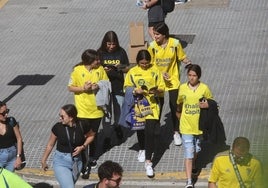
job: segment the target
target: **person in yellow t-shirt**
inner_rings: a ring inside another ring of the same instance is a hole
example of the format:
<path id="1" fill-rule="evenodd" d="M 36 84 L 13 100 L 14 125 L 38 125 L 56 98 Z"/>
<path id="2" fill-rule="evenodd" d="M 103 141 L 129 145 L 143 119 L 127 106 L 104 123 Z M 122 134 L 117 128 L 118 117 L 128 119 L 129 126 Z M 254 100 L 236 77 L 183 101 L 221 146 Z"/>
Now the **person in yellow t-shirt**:
<path id="1" fill-rule="evenodd" d="M 262 188 L 264 187 L 263 180 L 263 174 L 262 167 L 260 161 L 251 154 L 249 152 L 250 147 L 250 143 L 248 139 L 244 137 L 237 137 L 233 142 L 232 149 L 224 152 L 219 153 L 214 159 L 212 167 L 208 181 L 208 187 L 211 188 L 240 188 L 240 185 L 232 163 L 231 158 L 232 157 L 237 166 L 239 172 L 245 187 L 247 188 L 249 187 Z"/>
<path id="2" fill-rule="evenodd" d="M 104 115 L 103 109 L 97 105 L 96 100 L 96 95 L 95 95 L 99 88 L 97 83 L 102 80 L 109 80 L 104 68 L 100 65 L 100 61 L 98 53 L 95 50 L 89 49 L 84 51 L 81 57 L 82 61 L 78 64 L 74 66 L 73 71 L 71 74 L 70 79 L 68 86 L 69 91 L 74 93 L 74 97 L 75 105 L 78 111 L 78 115 L 77 116 L 83 127 L 85 132 L 91 131 L 91 136 L 95 137 L 100 125 L 101 120 Z M 94 142 L 90 144 L 90 161 L 92 166 L 96 166 L 96 158 L 95 154 L 96 146 L 95 140 Z"/>
<path id="3" fill-rule="evenodd" d="M 180 83 L 180 64 L 182 63 L 186 65 L 190 64 L 191 62 L 187 57 L 182 47 L 180 42 L 176 39 L 169 36 L 169 30 L 168 26 L 164 23 L 160 23 L 155 25 L 153 29 L 154 37 L 154 41 L 149 44 L 148 50 L 152 58 L 152 62 L 158 67 L 162 74 L 165 81 L 165 89 L 168 93 L 169 97 L 169 103 L 171 114 L 174 133 L 173 137 L 174 137 L 174 145 L 182 145 L 181 137 L 179 133 L 179 124 L 178 119 L 176 115 L 176 102 L 178 95 Z M 162 107 L 164 103 L 163 96 L 160 101 Z"/>
<path id="4" fill-rule="evenodd" d="M 183 146 L 184 148 L 185 168 L 187 180 L 186 188 L 193 188 L 192 175 L 192 170 L 194 167 L 194 162 L 198 152 L 201 150 L 200 145 L 200 135 L 202 135 L 202 131 L 199 130 L 199 124 L 200 108 L 208 108 L 208 103 L 206 99 L 212 99 L 213 97 L 211 92 L 208 86 L 199 80 L 201 76 L 201 67 L 196 64 L 190 64 L 187 71 L 188 82 L 181 85 L 179 95 L 177 101 L 178 106 L 182 108 L 178 110 L 181 114 L 180 121 L 180 131 L 182 135 Z"/>
<path id="5" fill-rule="evenodd" d="M 160 124 L 159 120 L 160 112 L 160 108 L 157 101 L 158 97 L 164 90 L 165 86 L 163 78 L 159 69 L 151 64 L 151 56 L 147 50 L 140 50 L 137 55 L 136 59 L 137 65 L 129 70 L 125 78 L 124 88 L 130 87 L 134 87 L 133 95 L 141 95 L 145 96 L 149 103 L 152 110 L 152 114 L 144 116 L 146 120 L 145 130 L 137 130 L 138 141 L 141 149 L 145 149 L 145 165 L 146 173 L 149 178 L 154 176 L 152 165 L 152 158 L 157 148 L 160 136 Z M 144 162 L 144 161 L 137 159 L 141 162 Z"/>

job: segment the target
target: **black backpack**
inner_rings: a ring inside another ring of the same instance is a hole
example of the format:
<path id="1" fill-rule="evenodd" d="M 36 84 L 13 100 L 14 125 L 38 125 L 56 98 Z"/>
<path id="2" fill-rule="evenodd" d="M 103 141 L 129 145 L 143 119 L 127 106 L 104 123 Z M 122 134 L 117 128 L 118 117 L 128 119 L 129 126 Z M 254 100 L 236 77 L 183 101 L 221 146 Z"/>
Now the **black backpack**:
<path id="1" fill-rule="evenodd" d="M 164 14 L 165 14 L 169 13 L 173 11 L 175 7 L 175 1 L 173 0 L 161 0 L 161 6 L 163 10 Z"/>

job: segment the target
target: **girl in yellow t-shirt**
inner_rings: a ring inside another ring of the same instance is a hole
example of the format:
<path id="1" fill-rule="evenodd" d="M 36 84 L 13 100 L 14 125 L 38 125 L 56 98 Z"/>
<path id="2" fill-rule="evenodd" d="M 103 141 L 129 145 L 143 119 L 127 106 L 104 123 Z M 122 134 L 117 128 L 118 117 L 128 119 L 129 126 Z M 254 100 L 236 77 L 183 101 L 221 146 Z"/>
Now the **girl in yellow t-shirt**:
<path id="1" fill-rule="evenodd" d="M 203 133 L 199 129 L 199 122 L 200 108 L 208 108 L 208 103 L 206 99 L 212 99 L 213 97 L 211 92 L 208 86 L 200 81 L 201 73 L 201 67 L 196 64 L 190 64 L 187 71 L 188 82 L 181 85 L 179 95 L 177 101 L 178 106 L 183 108 L 178 110 L 181 112 L 180 123 L 180 131 L 182 135 L 183 146 L 184 148 L 185 167 L 186 171 L 187 183 L 186 187 L 193 187 L 191 176 L 193 166 L 196 155 L 200 150 L 200 141 L 199 136 Z"/>
<path id="2" fill-rule="evenodd" d="M 74 66 L 73 71 L 71 74 L 68 86 L 69 91 L 74 93 L 74 98 L 76 109 L 77 107 L 78 114 L 77 116 L 83 127 L 85 132 L 91 131 L 90 137 L 91 136 L 94 138 L 97 132 L 101 122 L 101 120 L 104 115 L 103 109 L 97 105 L 96 99 L 96 94 L 99 89 L 98 82 L 105 80 L 109 81 L 108 77 L 104 69 L 101 65 L 98 53 L 94 50 L 90 49 L 84 51 L 81 57 L 82 61 L 78 64 Z M 95 141 L 90 144 L 90 150 L 89 164 L 96 166 L 96 162 L 97 156 L 95 156 L 96 146 Z"/>
<path id="3" fill-rule="evenodd" d="M 180 83 L 180 66 L 182 63 L 186 65 L 190 64 L 191 62 L 187 57 L 182 47 L 182 46 L 178 40 L 169 36 L 169 30 L 168 26 L 164 23 L 160 23 L 155 25 L 153 29 L 154 37 L 154 41 L 149 44 L 148 50 L 152 57 L 152 63 L 158 67 L 161 72 L 165 82 L 165 91 L 168 92 L 169 100 L 169 104 L 171 115 L 174 133 L 173 138 L 174 136 L 174 144 L 178 146 L 182 144 L 181 139 L 179 132 L 179 128 L 178 119 L 176 115 L 176 102 L 178 95 Z M 164 103 L 164 97 L 160 97 L 161 107 Z"/>
<path id="4" fill-rule="evenodd" d="M 140 50 L 137 55 L 136 59 L 137 65 L 129 70 L 125 78 L 124 88 L 130 87 L 134 87 L 133 95 L 141 95 L 145 96 L 149 103 L 152 110 L 152 114 L 145 116 L 146 121 L 145 130 L 138 130 L 137 133 L 138 141 L 140 146 L 140 150 L 138 158 L 139 162 L 143 162 L 145 160 L 145 165 L 146 173 L 148 177 L 153 177 L 154 173 L 152 165 L 152 157 L 155 152 L 155 148 L 157 148 L 160 134 L 160 124 L 159 120 L 160 112 L 160 108 L 157 101 L 158 95 L 164 91 L 165 84 L 163 78 L 159 69 L 151 64 L 151 56 L 147 50 Z M 141 159 L 143 154 L 145 149 L 145 158 Z"/>

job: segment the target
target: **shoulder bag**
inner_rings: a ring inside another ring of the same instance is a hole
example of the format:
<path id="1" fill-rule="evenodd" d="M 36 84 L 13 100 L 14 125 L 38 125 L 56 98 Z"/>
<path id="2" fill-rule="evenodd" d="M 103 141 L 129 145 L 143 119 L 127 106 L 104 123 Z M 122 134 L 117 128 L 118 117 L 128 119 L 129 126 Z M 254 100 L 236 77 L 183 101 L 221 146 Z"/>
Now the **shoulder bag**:
<path id="1" fill-rule="evenodd" d="M 70 150 L 71 155 L 73 163 L 72 168 L 72 172 L 74 183 L 78 178 L 80 173 L 79 170 L 78 166 L 78 162 L 74 160 L 74 158 L 72 156 L 72 148 L 70 140 L 69 132 L 67 128 L 68 127 L 65 127 L 68 139 Z"/>

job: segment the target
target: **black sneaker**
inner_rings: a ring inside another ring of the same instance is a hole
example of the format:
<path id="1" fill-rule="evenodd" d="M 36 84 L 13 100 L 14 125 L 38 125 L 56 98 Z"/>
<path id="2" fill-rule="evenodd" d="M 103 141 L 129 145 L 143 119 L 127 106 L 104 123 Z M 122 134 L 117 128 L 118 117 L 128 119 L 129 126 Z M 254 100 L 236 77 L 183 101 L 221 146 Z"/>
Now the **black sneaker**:
<path id="1" fill-rule="evenodd" d="M 193 184 L 188 182 L 187 181 L 185 188 L 193 188 Z"/>
<path id="2" fill-rule="evenodd" d="M 91 169 L 93 169 L 97 168 L 97 162 L 98 161 L 94 160 L 89 162 L 89 167 L 90 165 Z"/>
<path id="3" fill-rule="evenodd" d="M 81 177 L 83 178 L 81 179 L 89 179 L 90 174 L 91 170 L 91 167 L 89 166 L 87 166 Z"/>

